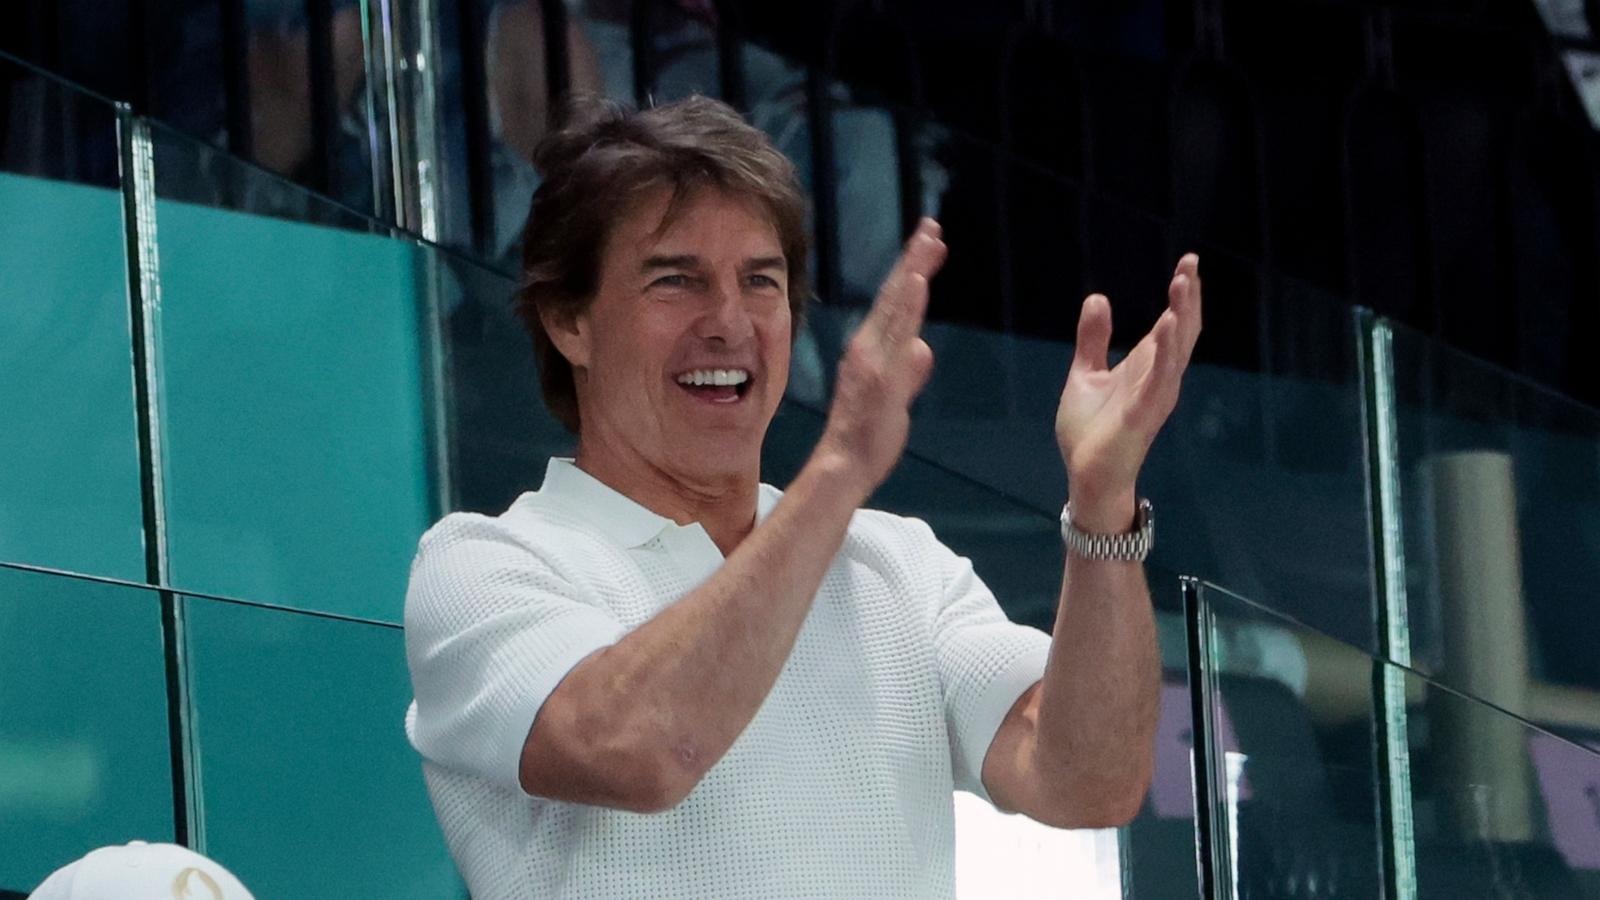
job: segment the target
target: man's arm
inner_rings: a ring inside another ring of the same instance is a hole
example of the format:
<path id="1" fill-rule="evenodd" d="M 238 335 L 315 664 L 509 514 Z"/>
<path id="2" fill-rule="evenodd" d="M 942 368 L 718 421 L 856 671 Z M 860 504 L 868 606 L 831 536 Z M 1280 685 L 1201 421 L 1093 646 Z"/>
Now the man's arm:
<path id="1" fill-rule="evenodd" d="M 1068 555 L 1050 657 L 1043 679 L 1017 700 L 992 742 L 983 767 L 984 784 L 998 806 L 1059 827 L 1109 827 L 1124 824 L 1137 814 L 1152 778 L 1160 667 L 1151 602 L 1141 563 L 1087 559 Z M 1106 365 L 1111 326 L 1109 303 L 1097 294 L 1084 301 L 1075 356 L 1057 416 L 1057 436 L 1067 468 L 1075 523 L 1086 532 L 1117 533 L 1128 531 L 1135 517 L 1135 481 L 1151 444 L 1176 404 L 1180 383 L 1201 328 L 1201 298 L 1197 256 L 1182 258 L 1169 288 L 1169 307 L 1150 334 L 1113 370 Z"/>
<path id="2" fill-rule="evenodd" d="M 824 574 L 842 544 L 851 517 L 898 461 L 909 430 L 909 405 L 931 372 L 932 353 L 919 334 L 927 299 L 927 284 L 945 256 L 937 225 L 928 220 L 917 231 L 841 361 L 835 398 L 819 446 L 778 504 L 706 582 L 613 645 L 596 652 L 575 667 L 546 700 L 528 734 L 520 760 L 519 779 L 526 792 L 554 799 L 645 812 L 675 807 L 726 752 L 757 712 L 789 655 Z"/>

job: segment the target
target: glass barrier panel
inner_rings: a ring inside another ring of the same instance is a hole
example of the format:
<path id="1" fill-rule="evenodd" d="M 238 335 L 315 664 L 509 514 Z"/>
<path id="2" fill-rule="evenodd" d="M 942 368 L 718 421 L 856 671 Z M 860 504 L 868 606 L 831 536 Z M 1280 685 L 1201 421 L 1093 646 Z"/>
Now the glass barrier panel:
<path id="1" fill-rule="evenodd" d="M 152 125 L 160 251 L 161 425 L 171 582 L 185 590 L 260 600 L 398 622 L 408 566 L 419 536 L 439 515 L 442 473 L 433 433 L 437 355 L 433 351 L 430 259 L 414 242 L 392 239 L 378 223 L 169 130 Z"/>
<path id="2" fill-rule="evenodd" d="M 521 238 L 533 194 L 543 179 L 533 162 L 534 151 L 556 125 L 557 110 L 551 108 L 547 74 L 545 20 L 539 0 L 502 0 L 479 4 L 487 10 L 483 50 L 490 129 L 490 154 L 494 231 L 490 259 L 501 267 L 514 272 L 521 264 Z M 567 21 L 567 89 L 571 96 L 590 96 L 602 93 L 601 70 L 593 48 L 575 21 Z"/>
<path id="3" fill-rule="evenodd" d="M 371 130 L 374 116 L 367 91 L 367 53 L 361 0 L 327 0 L 327 23 L 316 22 L 307 15 L 312 6 L 280 0 L 243 0 L 246 35 L 246 89 L 250 120 L 250 160 L 297 183 L 318 186 L 349 207 L 371 213 L 375 207 Z"/>
<path id="4" fill-rule="evenodd" d="M 1216 722 L 1211 743 L 1215 815 L 1229 868 L 1217 876 L 1239 896 L 1306 897 L 1378 897 L 1387 841 L 1376 818 L 1379 801 L 1398 821 L 1410 821 L 1413 840 L 1399 866 L 1413 873 L 1417 898 L 1479 897 L 1600 898 L 1600 820 L 1594 800 L 1600 793 L 1600 729 L 1576 743 L 1416 672 L 1387 663 L 1220 588 L 1201 584 L 1197 603 L 1213 689 L 1205 699 Z M 1405 700 L 1406 759 L 1383 765 L 1372 747 L 1381 715 L 1373 685 L 1398 681 Z M 1405 765 L 1410 802 L 1396 803 L 1383 787 Z"/>
<path id="5" fill-rule="evenodd" d="M 154 590 L 0 566 L 0 849 L 0 890 L 28 894 L 53 871 L 96 848 L 132 840 L 173 841 L 174 805 L 165 666 L 159 594 Z"/>
<path id="6" fill-rule="evenodd" d="M 1415 819 L 1418 896 L 1422 900 L 1478 896 L 1544 898 L 1600 898 L 1600 729 L 1586 730 L 1583 745 L 1563 738 L 1498 708 L 1466 696 L 1412 671 L 1405 678 L 1412 732 L 1427 739 L 1412 751 L 1411 780 Z"/>
<path id="7" fill-rule="evenodd" d="M 119 138 L 116 111 L 111 102 L 0 55 L 0 108 L 7 112 L 0 134 L 0 208 L 17 214 L 0 217 L 0 404 L 8 424 L 0 435 L 0 558 L 136 581 L 145 580 L 145 570 L 124 207 L 119 174 Z"/>
<path id="8" fill-rule="evenodd" d="M 1175 900 L 1200 897 L 1195 848 L 1196 832 L 1193 773 L 1194 734 L 1192 708 L 1184 664 L 1181 617 L 1158 608 L 1158 628 L 1162 634 L 1162 677 L 1153 778 L 1146 802 L 1136 818 L 1119 832 L 1123 893 L 1116 895 L 1133 900 Z M 1169 634 L 1179 638 L 1176 642 L 1165 639 Z M 1163 579 L 1164 584 L 1175 584 L 1175 579 Z"/>
<path id="9" fill-rule="evenodd" d="M 1600 413 L 1397 325 L 1392 325 L 1397 465 L 1404 540 L 1406 588 L 1413 665 L 1440 682 L 1514 712 L 1556 732 L 1580 738 L 1600 729 L 1600 619 L 1593 615 L 1592 588 L 1600 570 Z"/>
<path id="10" fill-rule="evenodd" d="M 553 456 L 573 456 L 576 441 L 545 408 L 532 340 L 513 308 L 516 283 L 511 277 L 455 254 L 431 247 L 424 249 L 435 265 L 440 286 L 438 294 L 444 344 L 447 350 L 448 422 L 451 449 L 450 508 L 498 515 L 523 491 L 536 489 L 543 479 L 546 461 Z"/>
<path id="11" fill-rule="evenodd" d="M 1197 588 L 1198 635 L 1209 682 L 1194 688 L 1203 692 L 1210 734 L 1196 765 L 1207 777 L 1214 847 L 1212 876 L 1219 896 L 1293 898 L 1363 898 L 1384 896 L 1378 792 L 1384 778 L 1374 751 L 1374 733 L 1381 715 L 1372 695 L 1374 659 L 1363 651 L 1208 584 Z"/>
<path id="12" fill-rule="evenodd" d="M 401 629 L 393 625 L 347 620 L 225 601 L 185 597 L 186 639 L 206 853 L 223 862 L 259 897 L 330 897 L 441 898 L 466 896 L 445 847 L 423 784 L 420 760 L 405 738 L 403 720 L 410 693 Z"/>
<path id="13" fill-rule="evenodd" d="M 1190 367 L 1178 407 L 1153 446 L 1141 476 L 1140 492 L 1153 499 L 1158 528 L 1151 562 L 1163 568 L 1254 585 L 1288 613 L 1358 646 L 1374 648 L 1363 411 L 1353 314 L 1331 311 L 1318 320 L 1317 353 L 1290 353 L 1319 308 L 1308 302 L 1302 320 L 1275 320 L 1283 355 L 1262 373 L 1198 359 Z M 969 478 L 1054 520 L 1067 496 L 1065 469 L 1054 436 L 1054 414 L 1074 350 L 1071 343 L 1001 333 L 947 322 L 928 322 L 923 331 L 936 356 L 933 376 L 913 409 L 910 451 L 921 458 Z M 808 325 L 818 342 L 818 370 L 831 382 L 839 350 L 857 325 L 860 313 L 821 305 L 812 308 Z M 951 258 L 963 251 L 952 235 Z M 1059 298 L 1075 306 L 1082 298 Z"/>

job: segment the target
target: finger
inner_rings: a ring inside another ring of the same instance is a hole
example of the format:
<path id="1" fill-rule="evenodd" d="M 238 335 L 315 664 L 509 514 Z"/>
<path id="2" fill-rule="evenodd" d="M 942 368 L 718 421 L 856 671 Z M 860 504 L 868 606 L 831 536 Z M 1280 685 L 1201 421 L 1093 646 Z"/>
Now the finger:
<path id="1" fill-rule="evenodd" d="M 908 330 L 901 321 L 908 305 L 915 306 L 917 286 L 910 281 L 913 275 L 921 276 L 921 288 L 925 291 L 927 282 L 940 268 L 946 255 L 946 248 L 939 236 L 939 225 L 931 219 L 924 219 L 908 241 L 900 257 L 881 288 L 863 327 L 875 329 L 881 336 L 891 332 L 904 335 Z"/>
<path id="2" fill-rule="evenodd" d="M 1192 338 L 1198 334 L 1198 327 L 1190 329 L 1190 322 L 1196 318 L 1194 310 L 1195 300 L 1192 289 L 1193 279 L 1188 273 L 1181 271 L 1173 277 L 1169 285 L 1168 293 L 1169 307 L 1165 314 L 1170 314 L 1174 317 L 1175 333 L 1175 350 L 1186 358 L 1188 349 L 1192 346 Z"/>
<path id="3" fill-rule="evenodd" d="M 1179 319 L 1171 309 L 1163 312 L 1148 336 L 1152 354 L 1151 364 L 1142 377 L 1137 392 L 1136 414 L 1149 428 L 1158 428 L 1170 413 L 1176 399 L 1184 367 L 1181 359 Z"/>
<path id="4" fill-rule="evenodd" d="M 929 295 L 928 280 L 921 273 L 913 272 L 906 276 L 901 298 L 897 302 L 893 318 L 886 327 L 885 338 L 891 347 L 900 347 L 909 340 L 919 336 L 925 318 Z"/>
<path id="5" fill-rule="evenodd" d="M 1179 261 L 1174 277 L 1174 283 L 1180 276 L 1186 280 L 1183 296 L 1174 302 L 1169 289 L 1169 302 L 1180 315 L 1180 332 L 1191 347 L 1200 334 L 1202 320 L 1201 309 L 1201 281 L 1199 273 L 1199 256 L 1194 253 L 1187 253 Z"/>
<path id="6" fill-rule="evenodd" d="M 1109 347 L 1112 331 L 1111 308 L 1108 300 L 1104 295 L 1096 293 L 1088 296 L 1084 301 L 1081 309 L 1077 332 L 1077 339 L 1072 366 L 1073 370 L 1103 371 L 1107 368 Z"/>

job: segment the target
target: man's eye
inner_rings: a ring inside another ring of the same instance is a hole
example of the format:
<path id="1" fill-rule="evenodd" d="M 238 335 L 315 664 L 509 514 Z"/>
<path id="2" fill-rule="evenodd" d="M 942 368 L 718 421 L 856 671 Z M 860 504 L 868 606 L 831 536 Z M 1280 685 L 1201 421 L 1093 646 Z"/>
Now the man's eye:
<path id="1" fill-rule="evenodd" d="M 685 288 L 690 286 L 692 282 L 690 276 L 683 274 L 672 274 L 662 276 L 651 282 L 651 287 Z"/>
<path id="2" fill-rule="evenodd" d="M 776 289 L 781 287 L 777 280 L 771 276 L 762 274 L 752 274 L 748 279 L 750 286 L 763 289 Z"/>

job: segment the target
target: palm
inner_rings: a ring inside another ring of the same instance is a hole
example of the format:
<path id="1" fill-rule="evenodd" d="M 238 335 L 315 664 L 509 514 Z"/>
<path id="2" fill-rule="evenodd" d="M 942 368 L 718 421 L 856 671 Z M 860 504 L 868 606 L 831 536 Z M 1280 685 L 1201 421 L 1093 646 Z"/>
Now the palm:
<path id="1" fill-rule="evenodd" d="M 1180 261 L 1169 288 L 1169 306 L 1154 327 L 1119 364 L 1110 368 L 1107 357 L 1111 328 L 1110 302 L 1098 293 L 1086 299 L 1080 319 L 1076 351 L 1056 416 L 1056 435 L 1073 484 L 1092 484 L 1102 492 L 1132 491 L 1134 481 L 1153 440 L 1176 404 L 1179 387 L 1201 327 L 1201 298 L 1197 256 L 1187 255 Z"/>

